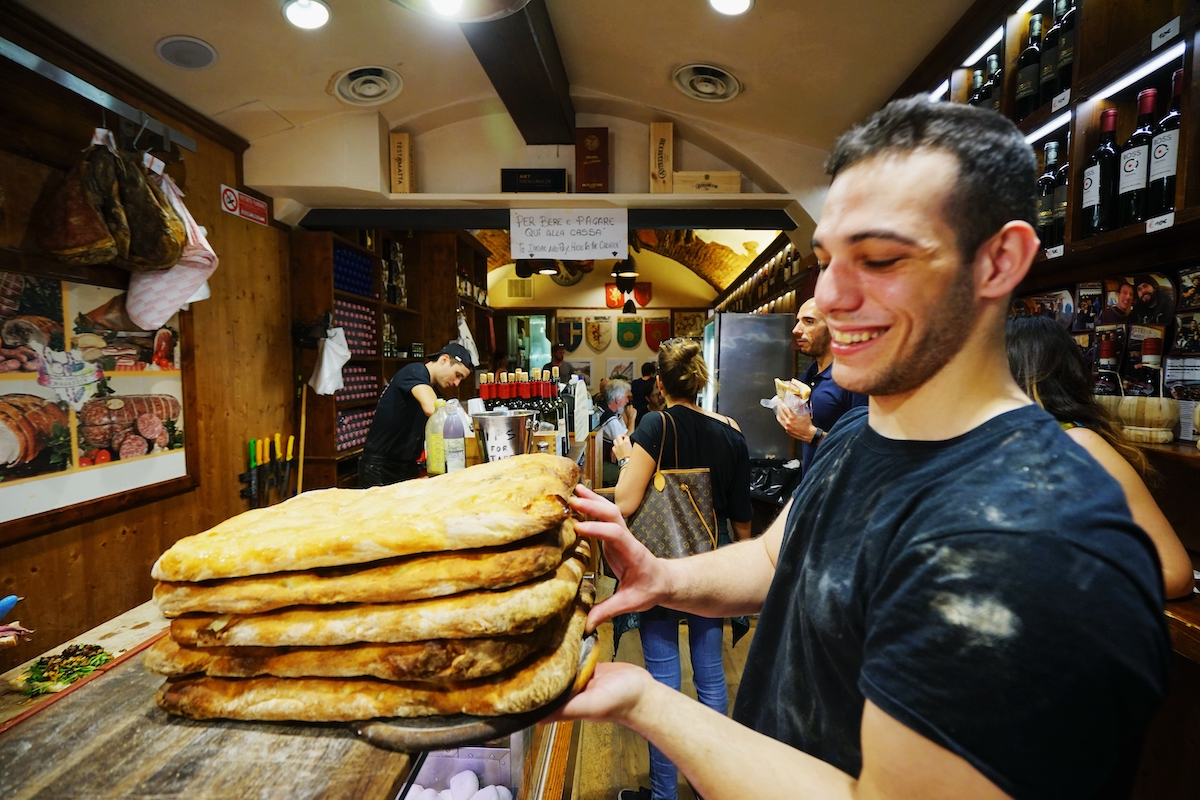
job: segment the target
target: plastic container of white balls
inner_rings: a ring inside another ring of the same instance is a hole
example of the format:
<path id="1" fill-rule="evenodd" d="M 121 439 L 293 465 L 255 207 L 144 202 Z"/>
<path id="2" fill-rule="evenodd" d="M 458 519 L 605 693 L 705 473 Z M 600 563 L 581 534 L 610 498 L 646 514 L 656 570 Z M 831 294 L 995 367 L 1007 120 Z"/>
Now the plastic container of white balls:
<path id="1" fill-rule="evenodd" d="M 532 733 L 532 727 L 485 746 L 462 747 L 429 752 L 419 770 L 411 787 L 401 800 L 514 800 L 520 789 L 528 746 Z"/>

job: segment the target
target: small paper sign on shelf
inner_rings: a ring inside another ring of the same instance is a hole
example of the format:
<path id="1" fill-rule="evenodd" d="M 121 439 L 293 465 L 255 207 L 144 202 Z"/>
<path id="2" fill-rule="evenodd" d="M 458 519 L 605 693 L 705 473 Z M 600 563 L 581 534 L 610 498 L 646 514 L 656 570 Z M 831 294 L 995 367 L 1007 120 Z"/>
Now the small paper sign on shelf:
<path id="1" fill-rule="evenodd" d="M 1146 225 L 1146 232 L 1149 233 L 1167 229 L 1174 225 L 1174 211 L 1166 214 L 1147 220 Z"/>
<path id="2" fill-rule="evenodd" d="M 1054 247 L 1048 248 L 1045 249 L 1045 254 L 1047 259 L 1054 259 L 1063 256 L 1065 246 L 1060 244 Z"/>
<path id="3" fill-rule="evenodd" d="M 1163 45 L 1170 41 L 1179 34 L 1180 30 L 1181 17 L 1177 16 L 1175 18 L 1155 31 L 1151 39 L 1151 51 L 1153 52 Z"/>
<path id="4" fill-rule="evenodd" d="M 1055 113 L 1064 108 L 1069 104 L 1071 95 L 1070 89 L 1066 89 L 1058 94 L 1053 98 L 1051 113 Z"/>

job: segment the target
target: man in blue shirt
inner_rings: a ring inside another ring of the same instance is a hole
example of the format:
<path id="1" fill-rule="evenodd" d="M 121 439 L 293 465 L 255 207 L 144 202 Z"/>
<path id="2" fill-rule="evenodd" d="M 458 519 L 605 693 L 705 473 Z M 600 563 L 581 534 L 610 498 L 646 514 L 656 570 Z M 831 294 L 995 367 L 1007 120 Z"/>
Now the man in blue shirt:
<path id="1" fill-rule="evenodd" d="M 814 359 L 800 380 L 812 389 L 809 403 L 811 414 L 797 414 L 784 405 L 777 408 L 777 422 L 793 437 L 801 442 L 802 469 L 807 472 L 821 441 L 830 428 L 851 408 L 868 404 L 868 395 L 851 392 L 839 387 L 832 376 L 834 358 L 831 349 L 831 338 L 824 314 L 817 308 L 815 297 L 802 304 L 796 315 L 797 323 L 793 330 L 798 350 Z"/>

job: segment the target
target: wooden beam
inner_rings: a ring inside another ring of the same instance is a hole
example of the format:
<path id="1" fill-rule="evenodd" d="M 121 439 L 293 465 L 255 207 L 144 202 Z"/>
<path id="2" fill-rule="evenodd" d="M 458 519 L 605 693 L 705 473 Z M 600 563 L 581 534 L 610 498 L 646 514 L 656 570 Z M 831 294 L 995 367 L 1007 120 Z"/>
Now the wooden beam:
<path id="1" fill-rule="evenodd" d="M 494 22 L 461 23 L 460 27 L 527 144 L 532 145 L 559 144 L 572 146 L 575 142 L 575 113 L 569 93 L 569 82 L 544 0 L 533 0 L 518 13 Z"/>

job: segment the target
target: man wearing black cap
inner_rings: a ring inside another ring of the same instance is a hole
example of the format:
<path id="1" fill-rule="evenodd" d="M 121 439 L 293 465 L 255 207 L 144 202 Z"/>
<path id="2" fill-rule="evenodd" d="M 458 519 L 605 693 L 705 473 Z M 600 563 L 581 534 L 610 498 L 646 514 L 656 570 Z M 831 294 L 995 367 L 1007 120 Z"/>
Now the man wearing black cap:
<path id="1" fill-rule="evenodd" d="M 451 343 L 442 348 L 429 362 L 409 364 L 397 373 L 381 396 L 358 466 L 359 488 L 390 484 L 419 477 L 417 462 L 424 448 L 424 431 L 427 419 L 434 413 L 437 396 L 434 389 L 445 390 L 457 387 L 475 368 L 470 353 L 461 344 Z"/>

